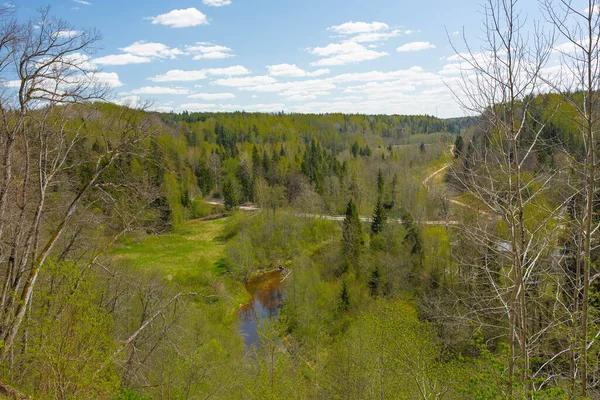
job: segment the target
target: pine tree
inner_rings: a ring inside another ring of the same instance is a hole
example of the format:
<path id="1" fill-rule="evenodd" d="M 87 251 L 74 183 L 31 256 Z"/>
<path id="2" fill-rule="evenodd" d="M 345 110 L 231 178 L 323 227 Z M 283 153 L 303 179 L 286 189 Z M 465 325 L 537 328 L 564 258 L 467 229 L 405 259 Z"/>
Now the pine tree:
<path id="1" fill-rule="evenodd" d="M 340 310 L 345 311 L 349 310 L 350 302 L 350 298 L 346 283 L 344 280 L 342 283 L 342 289 L 339 298 L 339 306 Z"/>
<path id="2" fill-rule="evenodd" d="M 371 296 L 375 297 L 379 295 L 381 282 L 381 272 L 379 266 L 376 266 L 374 270 L 371 273 L 369 280 L 369 287 Z"/>
<path id="3" fill-rule="evenodd" d="M 461 155 L 462 154 L 464 145 L 462 135 L 458 135 L 456 138 L 454 146 L 454 156 L 455 158 L 459 158 Z"/>
<path id="4" fill-rule="evenodd" d="M 358 261 L 363 246 L 362 229 L 361 224 L 356 206 L 351 199 L 348 203 L 342 227 L 342 234 L 343 238 L 342 243 L 342 249 L 344 258 L 351 263 L 354 263 Z"/>
<path id="5" fill-rule="evenodd" d="M 392 181 L 391 188 L 391 203 L 392 207 L 394 207 L 396 203 L 397 194 L 398 188 L 398 178 L 397 174 L 394 174 Z"/>
<path id="6" fill-rule="evenodd" d="M 234 185 L 231 177 L 228 177 L 223 184 L 223 192 L 224 206 L 227 211 L 231 210 L 238 205 L 238 199 L 237 201 Z"/>
<path id="7" fill-rule="evenodd" d="M 377 177 L 377 183 L 378 193 L 380 197 L 382 197 L 384 193 L 384 178 L 381 169 L 379 169 Z"/>
<path id="8" fill-rule="evenodd" d="M 261 168 L 261 161 L 260 154 L 259 154 L 257 146 L 254 146 L 252 152 L 252 167 L 254 176 L 258 175 Z"/>
<path id="9" fill-rule="evenodd" d="M 384 209 L 382 203 L 381 197 L 379 197 L 375 208 L 371 225 L 371 235 L 373 236 L 378 234 L 382 231 L 385 224 L 386 217 Z"/>

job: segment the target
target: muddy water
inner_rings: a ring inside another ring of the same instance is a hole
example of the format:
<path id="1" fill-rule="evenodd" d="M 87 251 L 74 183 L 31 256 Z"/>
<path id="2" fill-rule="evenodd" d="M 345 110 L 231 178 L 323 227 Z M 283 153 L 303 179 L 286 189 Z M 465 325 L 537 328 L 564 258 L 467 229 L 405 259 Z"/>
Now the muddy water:
<path id="1" fill-rule="evenodd" d="M 246 347 L 250 349 L 255 345 L 260 348 L 260 341 L 258 333 L 258 327 L 262 319 L 277 316 L 285 298 L 283 278 L 285 275 L 281 270 L 274 270 L 259 276 L 251 278 L 246 285 L 246 288 L 252 297 L 248 303 L 243 305 L 238 313 L 238 317 L 240 322 L 240 328 Z"/>

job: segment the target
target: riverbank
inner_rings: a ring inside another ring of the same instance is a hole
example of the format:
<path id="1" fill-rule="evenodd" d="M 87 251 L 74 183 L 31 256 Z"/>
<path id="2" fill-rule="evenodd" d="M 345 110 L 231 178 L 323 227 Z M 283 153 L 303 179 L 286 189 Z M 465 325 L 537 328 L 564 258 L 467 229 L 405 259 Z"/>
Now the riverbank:
<path id="1" fill-rule="evenodd" d="M 246 290 L 243 284 L 234 280 L 227 275 L 223 273 L 221 266 L 225 253 L 226 240 L 224 236 L 228 224 L 233 222 L 231 217 L 223 215 L 217 218 L 208 218 L 185 221 L 182 225 L 172 232 L 147 236 L 140 238 L 125 238 L 120 241 L 111 252 L 116 261 L 123 262 L 133 267 L 149 272 L 158 274 L 171 283 L 180 286 L 184 290 L 196 291 L 200 288 L 208 288 L 217 295 L 224 298 L 227 305 L 227 312 L 230 316 L 229 320 L 234 321 L 239 305 L 247 303 L 251 297 Z"/>

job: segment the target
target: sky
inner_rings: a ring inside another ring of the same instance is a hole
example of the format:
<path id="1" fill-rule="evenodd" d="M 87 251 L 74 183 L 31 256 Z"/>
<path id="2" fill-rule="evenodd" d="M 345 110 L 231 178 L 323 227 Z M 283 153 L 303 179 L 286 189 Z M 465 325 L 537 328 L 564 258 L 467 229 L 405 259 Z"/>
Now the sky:
<path id="1" fill-rule="evenodd" d="M 76 30 L 97 29 L 102 35 L 101 48 L 90 56 L 90 62 L 111 78 L 111 101 L 133 105 L 149 100 L 156 111 L 237 111 L 324 113 L 333 112 L 383 114 L 427 114 L 446 118 L 465 115 L 449 88 L 457 78 L 456 56 L 451 43 L 462 49 L 462 33 L 474 43 L 482 36 L 482 9 L 480 0 L 214 0 L 120 0 L 15 0 L 10 3 L 20 19 L 33 17 L 40 7 L 50 6 L 52 14 L 71 23 Z M 537 13 L 537 1 L 527 0 L 521 4 L 523 14 Z"/>

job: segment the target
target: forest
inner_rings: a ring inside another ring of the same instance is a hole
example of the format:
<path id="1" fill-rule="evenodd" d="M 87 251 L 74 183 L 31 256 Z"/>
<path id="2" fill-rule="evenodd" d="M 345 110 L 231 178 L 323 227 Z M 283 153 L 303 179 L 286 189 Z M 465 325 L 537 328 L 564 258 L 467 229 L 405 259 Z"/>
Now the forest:
<path id="1" fill-rule="evenodd" d="M 453 91 L 468 116 L 446 119 L 425 115 L 317 114 L 228 112 L 156 112 L 148 104 L 133 107 L 107 102 L 109 91 L 80 56 L 100 42 L 99 32 L 79 30 L 43 9 L 34 21 L 21 22 L 0 8 L 0 396 L 9 399 L 517 399 L 600 399 L 600 219 L 598 151 L 600 143 L 600 6 L 592 0 L 584 13 L 567 1 L 541 0 L 539 7 L 553 31 L 528 33 L 516 0 L 489 0 L 484 6 L 483 43 L 458 54 L 464 71 Z M 556 55 L 556 42 L 570 42 L 572 50 Z M 557 59 L 560 68 L 548 68 Z"/>

